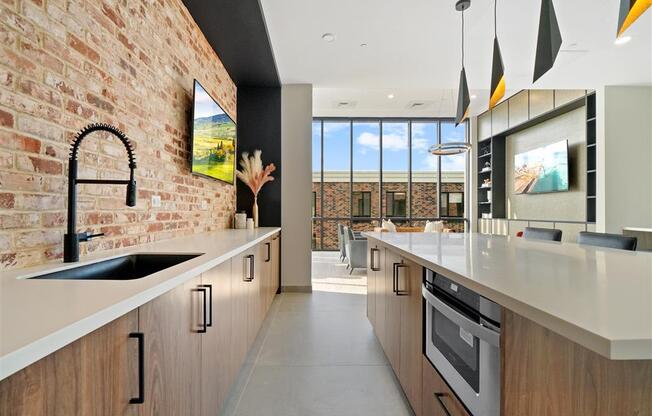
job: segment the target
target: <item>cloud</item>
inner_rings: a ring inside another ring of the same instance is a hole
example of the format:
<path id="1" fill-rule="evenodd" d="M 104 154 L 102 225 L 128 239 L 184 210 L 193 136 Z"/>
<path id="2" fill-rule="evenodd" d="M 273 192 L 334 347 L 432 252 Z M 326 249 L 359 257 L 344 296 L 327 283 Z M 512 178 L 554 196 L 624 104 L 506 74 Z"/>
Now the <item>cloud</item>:
<path id="1" fill-rule="evenodd" d="M 367 149 L 371 149 L 377 151 L 379 150 L 380 139 L 378 135 L 366 132 L 359 135 L 356 139 L 357 143 L 363 148 Z M 361 151 L 362 153 L 362 148 Z"/>

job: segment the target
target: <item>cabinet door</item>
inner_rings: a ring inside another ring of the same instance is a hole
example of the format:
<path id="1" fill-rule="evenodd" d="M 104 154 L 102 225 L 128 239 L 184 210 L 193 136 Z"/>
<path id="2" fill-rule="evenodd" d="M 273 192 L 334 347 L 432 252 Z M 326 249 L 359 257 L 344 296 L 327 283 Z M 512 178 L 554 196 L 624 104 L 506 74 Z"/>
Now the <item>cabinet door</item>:
<path id="1" fill-rule="evenodd" d="M 231 304 L 231 259 L 202 274 L 202 285 L 208 286 L 210 307 L 208 311 L 210 325 L 201 337 L 202 375 L 201 389 L 202 399 L 202 416 L 217 415 L 225 400 L 231 384 L 235 377 L 235 370 L 231 364 L 231 331 L 232 327 Z"/>
<path id="2" fill-rule="evenodd" d="M 374 290 L 375 300 L 375 318 L 374 329 L 377 337 L 384 349 L 386 334 L 386 299 L 388 295 L 385 292 L 386 274 L 388 273 L 386 265 L 386 249 L 380 247 L 378 254 L 378 268 L 380 269 L 375 272 L 375 286 Z M 389 287 L 389 291 L 391 294 L 391 284 Z"/>
<path id="3" fill-rule="evenodd" d="M 277 292 L 280 285 L 280 249 L 281 237 L 280 233 L 273 238 L 272 243 L 272 276 L 271 285 L 270 304 L 275 297 Z"/>
<path id="4" fill-rule="evenodd" d="M 232 258 L 232 271 L 231 280 L 232 284 L 231 301 L 232 323 L 231 346 L 231 353 L 232 363 L 231 370 L 236 374 L 244 361 L 248 348 L 247 338 L 248 308 L 249 282 L 247 281 L 249 274 L 249 252 L 244 252 L 237 255 Z"/>
<path id="5" fill-rule="evenodd" d="M 197 384 L 201 379 L 201 334 L 198 333 L 203 316 L 203 295 L 198 289 L 202 278 L 197 277 L 140 307 L 140 330 L 145 336 L 145 399 L 143 410 L 145 415 L 177 415 L 186 414 L 198 415 L 201 411 L 201 389 Z"/>
<path id="6" fill-rule="evenodd" d="M 272 240 L 271 237 L 258 246 L 258 257 L 260 260 L 260 269 L 259 273 L 260 281 L 260 305 L 261 323 L 264 319 L 268 309 L 270 300 L 272 264 Z"/>
<path id="7" fill-rule="evenodd" d="M 139 415 L 142 405 L 128 403 L 130 399 L 138 396 L 138 352 L 137 340 L 129 337 L 130 333 L 138 331 L 138 312 L 134 310 L 36 362 L 0 382 L 0 414 L 4 416 L 25 415 L 35 416 L 48 415 Z"/>
<path id="8" fill-rule="evenodd" d="M 401 258 L 393 252 L 387 250 L 385 264 L 385 314 L 385 341 L 384 345 L 385 352 L 396 374 L 399 374 L 400 366 L 400 335 L 401 313 L 401 297 L 396 293 L 395 288 L 396 282 L 395 277 L 397 268 L 396 266 L 401 264 Z"/>
<path id="9" fill-rule="evenodd" d="M 422 389 L 422 341 L 423 337 L 422 298 L 421 288 L 422 282 L 422 267 L 403 258 L 404 267 L 398 268 L 398 288 L 402 294 L 401 298 L 400 349 L 400 363 L 399 380 L 408 399 L 416 415 L 421 415 Z"/>
<path id="10" fill-rule="evenodd" d="M 422 381 L 422 401 L 423 409 L 422 414 L 429 416 L 471 416 L 466 411 L 461 403 L 425 356 L 422 356 L 422 372 L 423 376 Z"/>
<path id="11" fill-rule="evenodd" d="M 378 249 L 377 244 L 369 247 L 367 254 L 367 316 L 373 327 L 375 325 L 376 303 L 375 286 L 376 288 L 376 275 L 378 268 L 377 264 L 379 259 Z"/>
<path id="12" fill-rule="evenodd" d="M 247 334 L 248 349 L 250 348 L 254 341 L 262 320 L 262 316 L 261 311 L 262 307 L 260 299 L 262 274 L 263 269 L 262 265 L 263 259 L 259 245 L 253 248 L 248 255 L 252 255 L 254 260 L 249 263 L 253 263 L 253 271 L 250 270 L 252 280 L 248 282 L 248 310 L 247 315 L 248 319 L 247 326 Z"/>

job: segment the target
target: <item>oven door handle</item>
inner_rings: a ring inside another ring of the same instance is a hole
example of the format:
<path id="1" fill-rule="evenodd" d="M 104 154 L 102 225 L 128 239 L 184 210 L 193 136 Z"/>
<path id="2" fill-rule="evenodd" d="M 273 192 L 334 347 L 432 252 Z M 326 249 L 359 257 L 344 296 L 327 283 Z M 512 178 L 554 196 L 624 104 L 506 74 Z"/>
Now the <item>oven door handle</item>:
<path id="1" fill-rule="evenodd" d="M 432 294 L 423 284 L 422 286 L 422 292 L 423 296 L 427 301 L 430 304 L 447 318 L 469 333 L 486 342 L 496 347 L 500 347 L 500 333 L 473 321 L 460 314 L 452 308 Z"/>

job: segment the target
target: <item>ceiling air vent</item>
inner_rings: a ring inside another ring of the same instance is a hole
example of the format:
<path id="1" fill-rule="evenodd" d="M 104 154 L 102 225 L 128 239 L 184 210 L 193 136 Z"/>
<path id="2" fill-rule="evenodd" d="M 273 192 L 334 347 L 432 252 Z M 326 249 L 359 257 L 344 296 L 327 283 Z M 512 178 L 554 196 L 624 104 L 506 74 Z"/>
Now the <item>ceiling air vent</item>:
<path id="1" fill-rule="evenodd" d="M 357 103 L 354 101 L 343 100 L 335 103 L 335 107 L 339 109 L 348 109 L 353 108 L 355 107 Z"/>
<path id="2" fill-rule="evenodd" d="M 415 110 L 419 110 L 427 108 L 433 103 L 429 101 L 412 101 L 408 103 L 407 108 L 410 109 Z"/>

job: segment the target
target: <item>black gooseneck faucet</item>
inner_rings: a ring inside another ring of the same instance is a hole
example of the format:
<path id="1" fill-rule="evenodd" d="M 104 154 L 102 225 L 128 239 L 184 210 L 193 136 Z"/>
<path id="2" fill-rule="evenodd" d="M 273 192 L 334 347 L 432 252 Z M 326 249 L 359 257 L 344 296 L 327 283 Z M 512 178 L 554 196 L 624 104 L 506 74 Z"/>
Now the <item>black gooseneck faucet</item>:
<path id="1" fill-rule="evenodd" d="M 136 182 L 134 176 L 134 172 L 136 168 L 136 162 L 132 144 L 122 131 L 108 124 L 90 124 L 82 129 L 75 137 L 72 143 L 69 158 L 68 202 L 67 217 L 67 232 L 64 236 L 64 262 L 75 262 L 79 261 L 79 242 L 87 241 L 94 237 L 102 236 L 104 233 L 96 234 L 91 234 L 87 232 L 79 233 L 76 232 L 76 184 L 116 184 L 127 185 L 126 205 L 132 207 L 136 205 Z M 97 131 L 104 131 L 109 132 L 120 139 L 127 151 L 129 159 L 130 176 L 129 180 L 77 179 L 77 172 L 78 162 L 77 157 L 79 147 L 82 141 L 87 135 Z"/>

